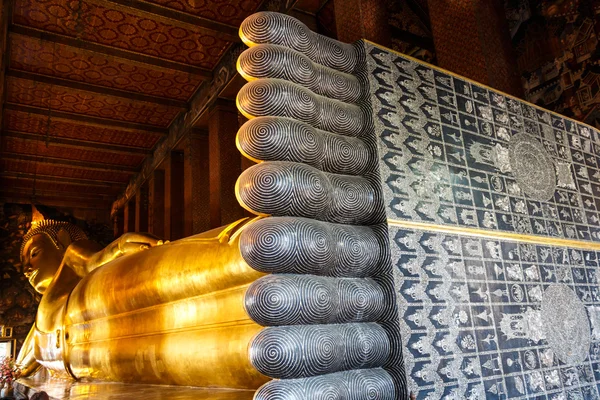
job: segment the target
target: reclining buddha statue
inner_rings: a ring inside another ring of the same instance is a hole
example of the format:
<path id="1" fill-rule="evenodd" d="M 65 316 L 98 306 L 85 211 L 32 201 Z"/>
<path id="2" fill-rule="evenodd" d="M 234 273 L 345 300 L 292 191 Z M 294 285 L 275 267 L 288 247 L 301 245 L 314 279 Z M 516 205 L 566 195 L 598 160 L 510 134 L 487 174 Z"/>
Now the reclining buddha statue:
<path id="1" fill-rule="evenodd" d="M 36 320 L 17 360 L 27 376 L 41 365 L 57 376 L 76 379 L 256 390 L 255 399 L 397 399 L 406 397 L 386 225 L 368 109 L 362 77 L 361 44 L 344 44 L 316 34 L 294 18 L 282 14 L 263 12 L 248 17 L 239 30 L 243 41 L 251 47 L 238 58 L 238 72 L 250 82 L 240 91 L 237 101 L 239 110 L 251 119 L 239 129 L 237 143 L 242 154 L 259 163 L 245 171 L 238 179 L 235 193 L 241 205 L 258 216 L 167 244 L 149 234 L 127 233 L 102 249 L 71 224 L 47 220 L 34 225 L 24 239 L 21 256 L 30 282 L 42 296 Z"/>

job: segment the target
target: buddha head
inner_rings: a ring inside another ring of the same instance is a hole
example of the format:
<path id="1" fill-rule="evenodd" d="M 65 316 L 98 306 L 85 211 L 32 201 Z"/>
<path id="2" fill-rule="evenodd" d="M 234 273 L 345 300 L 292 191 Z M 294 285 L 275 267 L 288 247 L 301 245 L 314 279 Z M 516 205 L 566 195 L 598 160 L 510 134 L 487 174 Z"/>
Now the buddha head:
<path id="1" fill-rule="evenodd" d="M 31 228 L 24 237 L 20 252 L 23 269 L 25 275 L 37 292 L 43 294 L 51 282 L 55 274 L 60 266 L 67 248 L 72 242 L 87 238 L 84 232 L 74 225 L 67 222 L 48 220 L 43 220 L 38 222 L 33 223 Z"/>

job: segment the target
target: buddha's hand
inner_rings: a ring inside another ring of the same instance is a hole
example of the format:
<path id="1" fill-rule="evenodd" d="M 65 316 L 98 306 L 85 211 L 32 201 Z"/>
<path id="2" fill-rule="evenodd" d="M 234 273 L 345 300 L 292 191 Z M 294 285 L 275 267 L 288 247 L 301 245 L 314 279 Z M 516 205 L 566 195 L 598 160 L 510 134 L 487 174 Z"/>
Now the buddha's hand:
<path id="1" fill-rule="evenodd" d="M 164 241 L 153 235 L 148 233 L 142 233 L 130 232 L 122 235 L 113 242 L 114 247 L 112 246 L 115 253 L 112 257 L 116 258 L 125 255 L 132 254 L 153 247 L 168 243 L 168 241 Z"/>

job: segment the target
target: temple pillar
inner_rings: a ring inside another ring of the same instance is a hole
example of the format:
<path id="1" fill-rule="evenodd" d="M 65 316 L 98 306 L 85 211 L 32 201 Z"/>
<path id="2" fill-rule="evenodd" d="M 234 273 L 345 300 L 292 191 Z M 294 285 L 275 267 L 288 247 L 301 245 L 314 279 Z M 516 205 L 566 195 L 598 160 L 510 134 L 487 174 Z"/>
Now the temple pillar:
<path id="1" fill-rule="evenodd" d="M 168 156 L 163 162 L 165 176 L 164 203 L 164 207 L 163 211 L 164 215 L 164 239 L 171 240 L 171 192 L 171 152 Z"/>
<path id="2" fill-rule="evenodd" d="M 136 224 L 135 225 L 136 219 L 136 202 L 137 194 L 135 197 L 131 198 L 125 206 L 124 211 L 124 233 L 129 232 L 135 232 Z"/>
<path id="3" fill-rule="evenodd" d="M 169 179 L 170 203 L 168 219 L 170 220 L 170 240 L 176 240 L 184 237 L 184 153 L 181 151 L 172 151 L 170 159 L 170 177 Z"/>
<path id="4" fill-rule="evenodd" d="M 142 185 L 139 192 L 136 196 L 136 205 L 135 228 L 135 232 L 147 232 L 148 230 L 148 183 Z"/>
<path id="5" fill-rule="evenodd" d="M 461 75 L 515 96 L 522 97 L 522 89 L 515 56 L 502 0 L 429 0 L 428 5 L 436 55 L 439 67 Z"/>
<path id="6" fill-rule="evenodd" d="M 184 236 L 188 236 L 206 231 L 211 228 L 210 221 L 209 155 L 208 131 L 193 131 L 188 134 L 185 139 L 184 156 L 184 177 L 185 181 L 184 188 Z"/>
<path id="7" fill-rule="evenodd" d="M 351 43 L 364 38 L 384 46 L 391 47 L 391 38 L 388 20 L 389 18 L 387 2 L 379 0 L 334 0 L 334 9 L 338 40 L 344 42 Z"/>
<path id="8" fill-rule="evenodd" d="M 113 220 L 113 227 L 114 237 L 117 238 L 121 236 L 123 234 L 124 230 L 124 210 L 120 209 L 115 216 Z"/>
<path id="9" fill-rule="evenodd" d="M 148 231 L 153 234 L 161 238 L 165 238 L 165 217 L 165 171 L 161 169 L 158 169 L 153 171 L 151 179 L 149 181 L 149 208 L 148 206 L 149 216 Z"/>
<path id="10" fill-rule="evenodd" d="M 236 147 L 235 140 L 238 128 L 238 111 L 233 101 L 219 99 L 211 109 L 209 117 L 209 165 L 210 187 L 210 224 L 212 228 L 227 224 L 243 217 L 244 212 L 237 202 L 235 195 L 235 183 L 241 172 L 241 159 L 240 154 Z"/>

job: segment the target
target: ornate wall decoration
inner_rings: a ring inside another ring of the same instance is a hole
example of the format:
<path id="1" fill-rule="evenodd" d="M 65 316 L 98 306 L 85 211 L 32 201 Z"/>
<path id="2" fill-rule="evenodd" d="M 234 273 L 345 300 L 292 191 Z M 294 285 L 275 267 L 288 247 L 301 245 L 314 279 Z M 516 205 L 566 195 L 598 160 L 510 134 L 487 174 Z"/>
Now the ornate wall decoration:
<path id="1" fill-rule="evenodd" d="M 598 163 L 600 132 L 374 45 L 366 44 L 372 106 L 379 154 L 382 188 L 388 222 L 392 262 L 396 269 L 396 290 L 409 391 L 424 399 L 460 398 L 469 399 L 496 398 L 599 399 L 600 342 L 595 334 L 600 293 L 598 270 L 599 252 L 588 249 L 599 241 L 600 172 Z M 573 239 L 574 248 L 540 243 L 545 240 Z"/>
<path id="2" fill-rule="evenodd" d="M 597 131 L 585 126 L 407 58 L 367 44 L 375 127 L 379 140 L 380 162 L 388 218 L 493 230 L 600 242 L 600 171 L 598 163 L 600 137 Z"/>

